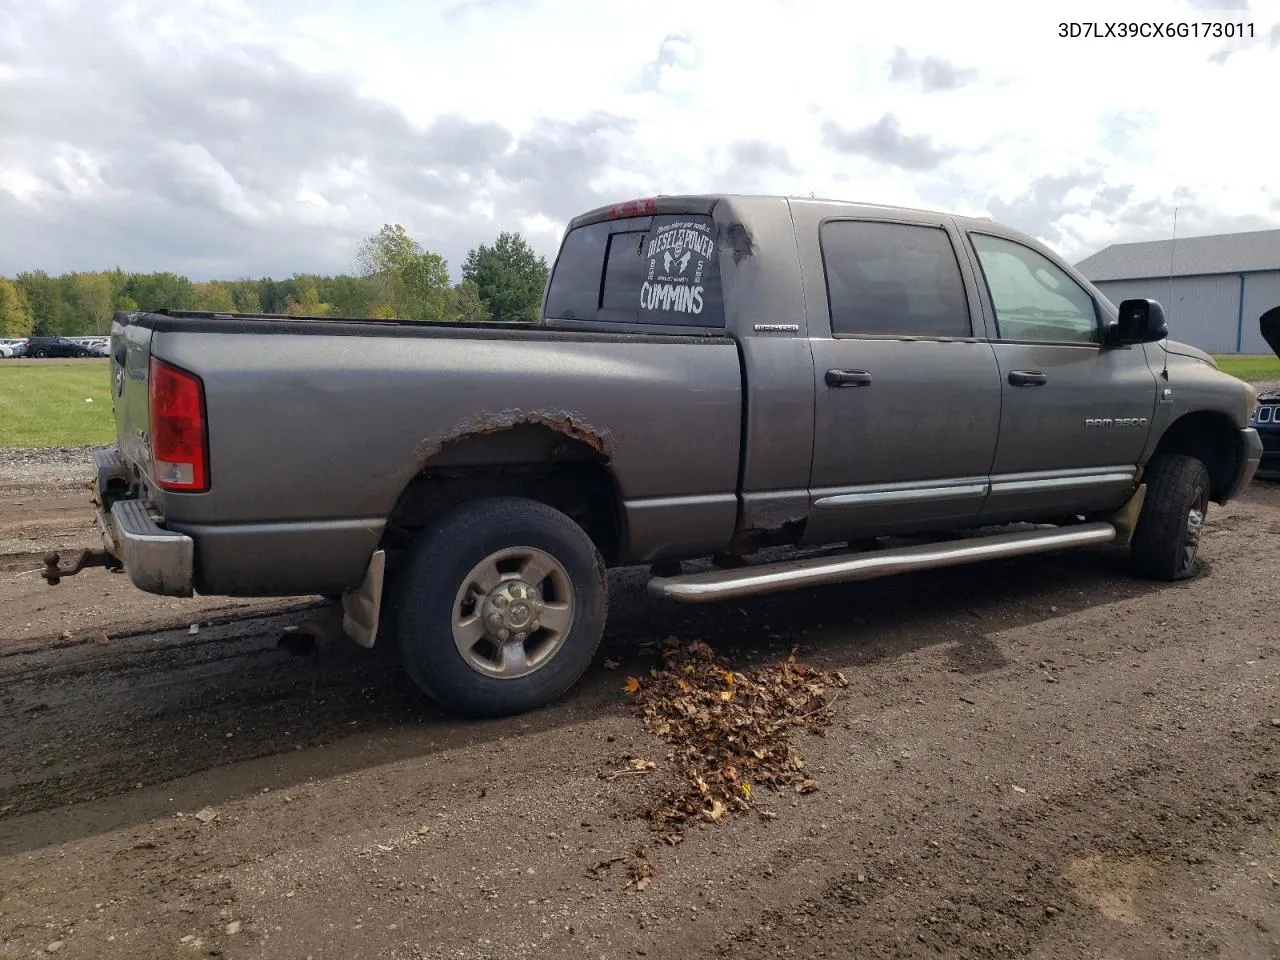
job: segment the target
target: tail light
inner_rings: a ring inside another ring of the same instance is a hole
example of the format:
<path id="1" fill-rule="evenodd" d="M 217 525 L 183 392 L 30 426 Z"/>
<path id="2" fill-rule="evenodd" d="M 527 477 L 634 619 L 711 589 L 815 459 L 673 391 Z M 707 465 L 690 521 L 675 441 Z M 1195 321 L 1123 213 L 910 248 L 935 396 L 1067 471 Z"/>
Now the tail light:
<path id="1" fill-rule="evenodd" d="M 208 474 L 205 408 L 202 383 L 198 377 L 152 357 L 150 361 L 148 386 L 152 456 L 155 482 L 164 490 L 187 492 L 201 492 L 207 489 Z"/>

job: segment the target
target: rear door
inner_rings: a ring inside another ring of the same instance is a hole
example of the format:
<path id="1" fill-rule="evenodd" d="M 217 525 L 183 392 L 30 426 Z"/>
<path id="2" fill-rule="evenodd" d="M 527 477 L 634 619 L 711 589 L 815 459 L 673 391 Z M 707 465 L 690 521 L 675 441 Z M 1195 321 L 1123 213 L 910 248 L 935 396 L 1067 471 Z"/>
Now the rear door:
<path id="1" fill-rule="evenodd" d="M 1103 347 L 1102 312 L 1090 293 L 1053 259 L 1014 238 L 972 230 L 967 235 L 979 268 L 984 304 L 992 319 L 992 342 L 999 367 L 1003 397 L 1000 434 L 992 471 L 991 493 L 982 515 L 989 520 L 1062 510 L 1082 512 L 1121 503 L 1128 492 L 1151 427 L 1158 387 L 1141 347 Z"/>
<path id="2" fill-rule="evenodd" d="M 933 221 L 908 222 L 866 219 L 830 219 L 796 226 L 816 241 L 817 264 L 806 264 L 806 273 L 821 273 L 821 285 L 806 282 L 816 382 L 816 417 L 810 490 L 811 514 L 804 541 L 813 544 L 887 532 L 961 525 L 979 515 L 998 436 L 1001 391 L 995 359 L 975 309 L 973 280 L 962 271 L 947 220 Z"/>

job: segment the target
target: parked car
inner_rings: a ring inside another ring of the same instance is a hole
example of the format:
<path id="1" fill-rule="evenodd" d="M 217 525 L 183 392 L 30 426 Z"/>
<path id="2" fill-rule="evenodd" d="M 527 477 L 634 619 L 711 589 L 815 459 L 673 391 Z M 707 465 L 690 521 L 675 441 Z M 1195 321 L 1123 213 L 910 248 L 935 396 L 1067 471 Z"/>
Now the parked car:
<path id="1" fill-rule="evenodd" d="M 1263 449 L 1250 419 L 1257 393 L 1197 349 L 1170 340 L 1161 304 L 1146 299 L 1113 304 L 1068 263 L 1033 238 L 993 222 L 925 211 L 783 197 L 697 196 L 648 199 L 595 210 L 571 220 L 550 276 L 539 324 L 402 322 L 215 315 L 190 311 L 115 314 L 111 368 L 118 447 L 98 456 L 98 500 L 107 548 L 96 560 L 123 567 L 138 588 L 161 595 L 342 596 L 345 631 L 360 644 L 393 643 L 414 682 L 449 709 L 474 715 L 513 713 L 544 705 L 573 686 L 595 656 L 607 615 L 606 567 L 650 564 L 649 592 L 664 599 L 695 603 L 1096 544 L 1126 544 L 1137 575 L 1166 582 L 1194 576 L 1206 510 L 1232 500 L 1254 475 Z M 897 537 L 885 550 L 850 551 L 850 543 Z M 782 561 L 757 556 L 772 547 L 790 548 Z M 711 569 L 685 569 L 686 561 L 711 560 Z"/>
<path id="2" fill-rule="evenodd" d="M 5 348 L 0 352 L 0 356 L 8 358 L 14 358 L 24 356 L 27 340 L 19 338 L 18 339 L 8 339 L 0 340 L 0 347 Z"/>
<path id="3" fill-rule="evenodd" d="M 1257 476 L 1266 479 L 1280 479 L 1280 389 L 1273 389 L 1261 394 L 1250 422 L 1260 435 L 1263 451 Z M 1280 306 L 1264 313 L 1260 320 L 1260 328 L 1264 337 L 1275 353 L 1280 358 Z"/>
<path id="4" fill-rule="evenodd" d="M 3 342 L 0 342 L 0 359 L 10 359 L 14 357 L 14 349 L 10 346 Z"/>
<path id="5" fill-rule="evenodd" d="M 34 358 L 57 357 L 86 357 L 90 355 L 89 348 L 81 343 L 77 343 L 65 337 L 30 337 L 27 344 L 26 355 Z"/>

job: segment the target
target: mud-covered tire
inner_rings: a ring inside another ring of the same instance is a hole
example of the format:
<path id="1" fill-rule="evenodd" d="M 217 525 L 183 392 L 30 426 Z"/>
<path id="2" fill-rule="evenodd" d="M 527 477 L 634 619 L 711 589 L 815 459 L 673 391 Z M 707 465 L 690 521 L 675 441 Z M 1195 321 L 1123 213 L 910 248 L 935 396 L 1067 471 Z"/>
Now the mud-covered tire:
<path id="1" fill-rule="evenodd" d="M 587 534 L 568 516 L 544 504 L 523 498 L 495 497 L 470 502 L 439 518 L 419 534 L 397 587 L 396 632 L 402 665 L 417 686 L 452 713 L 475 717 L 511 715 L 542 707 L 559 698 L 577 683 L 594 658 L 604 630 L 608 602 L 604 560 Z"/>
<path id="2" fill-rule="evenodd" d="M 1210 478 L 1203 462 L 1193 457 L 1181 455 L 1164 455 L 1153 460 L 1146 471 L 1147 491 L 1131 544 L 1131 562 L 1136 573 L 1148 579 L 1164 581 L 1178 581 L 1194 577 L 1199 569 L 1199 548 L 1210 495 Z"/>

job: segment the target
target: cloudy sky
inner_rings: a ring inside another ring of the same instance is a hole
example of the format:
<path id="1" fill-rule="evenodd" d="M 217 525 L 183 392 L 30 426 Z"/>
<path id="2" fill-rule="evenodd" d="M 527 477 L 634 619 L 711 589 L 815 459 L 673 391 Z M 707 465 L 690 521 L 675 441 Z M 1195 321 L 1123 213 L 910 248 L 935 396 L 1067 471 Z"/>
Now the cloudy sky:
<path id="1" fill-rule="evenodd" d="M 348 270 L 361 238 L 394 221 L 459 269 L 466 250 L 506 229 L 521 230 L 550 260 L 567 217 L 603 203 L 658 193 L 744 191 L 888 202 L 993 216 L 1040 237 L 1074 261 L 1111 242 L 1166 237 L 1177 205 L 1179 236 L 1280 226 L 1280 129 L 1273 106 L 1280 86 L 1280 0 L 1125 2 L 1126 21 L 1243 23 L 1253 38 L 1059 38 L 1061 20 L 1114 22 L 1119 4 L 851 2 L 790 0 L 544 0 L 0 0 L 0 275 L 28 269 L 170 269 L 201 279 Z"/>

